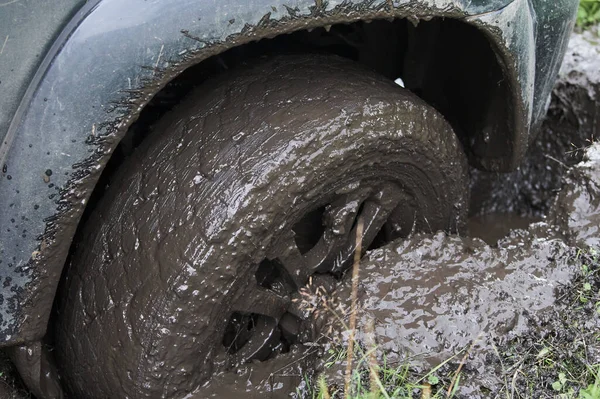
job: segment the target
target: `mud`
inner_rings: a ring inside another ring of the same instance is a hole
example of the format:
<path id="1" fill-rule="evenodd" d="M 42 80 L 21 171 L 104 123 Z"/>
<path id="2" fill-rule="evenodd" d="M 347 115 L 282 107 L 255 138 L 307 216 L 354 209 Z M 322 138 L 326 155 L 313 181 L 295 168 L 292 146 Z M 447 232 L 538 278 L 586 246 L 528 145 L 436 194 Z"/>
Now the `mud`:
<path id="1" fill-rule="evenodd" d="M 478 345 L 471 351 L 468 366 L 478 390 L 483 387 L 489 392 L 497 392 L 503 383 L 495 364 L 490 365 L 489 357 L 494 355 L 493 345 L 501 345 L 511 338 L 529 332 L 532 321 L 555 305 L 554 291 L 563 283 L 570 280 L 574 272 L 570 262 L 569 249 L 561 240 L 548 240 L 524 231 L 502 241 L 498 248 L 492 248 L 478 239 L 461 239 L 440 234 L 433 236 L 417 237 L 370 254 L 368 260 L 361 265 L 361 292 L 362 300 L 361 331 L 366 331 L 365 325 L 369 319 L 375 319 L 375 330 L 380 360 L 385 355 L 388 364 L 399 365 L 409 363 L 417 373 L 425 373 L 469 347 L 475 341 Z M 346 283 L 339 293 L 340 301 L 349 297 L 350 284 Z M 463 380 L 461 393 L 473 388 Z M 358 339 L 365 341 L 361 332 Z"/>
<path id="2" fill-rule="evenodd" d="M 404 358 L 413 358 L 413 363 L 426 362 L 426 368 L 432 368 L 461 349 L 466 347 L 481 334 L 487 339 L 503 339 L 512 334 L 522 334 L 528 330 L 529 314 L 540 312 L 554 305 L 554 290 L 562 282 L 569 281 L 572 274 L 568 261 L 568 248 L 561 240 L 548 240 L 524 231 L 502 241 L 498 248 L 492 248 L 479 239 L 449 237 L 442 233 L 432 236 L 417 236 L 369 254 L 368 259 L 361 264 L 361 301 L 365 319 L 375 318 L 379 348 L 388 355 L 388 360 L 395 363 Z M 338 292 L 339 301 L 349 298 L 350 285 L 346 282 Z M 476 368 L 483 370 L 485 365 L 482 361 Z"/>
<path id="3" fill-rule="evenodd" d="M 315 377 L 318 366 L 318 359 L 324 355 L 321 346 L 315 346 L 295 346 L 290 353 L 280 355 L 274 359 L 257 364 L 251 364 L 241 367 L 234 371 L 220 372 L 215 375 L 202 387 L 187 395 L 184 399 L 227 398 L 246 398 L 251 399 L 274 398 L 289 398 L 291 394 L 300 396 L 307 390 L 307 381 L 311 381 Z"/>
<path id="4" fill-rule="evenodd" d="M 583 162 L 570 169 L 566 176 L 564 184 L 555 202 L 555 206 L 550 213 L 550 221 L 562 229 L 562 233 L 571 245 L 583 247 L 600 247 L 600 172 L 598 168 L 600 161 L 600 146 L 595 144 L 586 151 Z"/>
<path id="5" fill-rule="evenodd" d="M 469 218 L 468 225 L 468 236 L 479 238 L 490 245 L 495 246 L 499 240 L 507 236 L 512 230 L 519 229 L 526 230 L 530 224 L 541 221 L 541 218 L 535 217 L 522 216 L 512 213 L 490 213 Z"/>

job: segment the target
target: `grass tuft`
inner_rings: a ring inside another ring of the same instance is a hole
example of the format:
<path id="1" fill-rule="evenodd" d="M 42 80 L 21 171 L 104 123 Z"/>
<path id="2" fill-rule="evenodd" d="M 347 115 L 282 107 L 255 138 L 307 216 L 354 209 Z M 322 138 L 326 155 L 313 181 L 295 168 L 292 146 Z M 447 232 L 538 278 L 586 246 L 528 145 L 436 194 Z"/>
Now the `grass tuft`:
<path id="1" fill-rule="evenodd" d="M 579 29 L 585 29 L 597 24 L 600 23 L 600 0 L 580 0 L 577 16 L 576 25 Z"/>

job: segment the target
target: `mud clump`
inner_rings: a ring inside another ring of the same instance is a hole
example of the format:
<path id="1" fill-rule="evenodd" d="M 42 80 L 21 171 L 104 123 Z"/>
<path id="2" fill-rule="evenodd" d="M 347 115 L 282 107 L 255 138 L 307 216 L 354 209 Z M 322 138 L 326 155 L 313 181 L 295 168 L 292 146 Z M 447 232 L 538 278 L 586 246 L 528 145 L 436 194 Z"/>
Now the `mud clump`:
<path id="1" fill-rule="evenodd" d="M 417 236 L 381 250 L 373 251 L 361 265 L 360 294 L 364 320 L 371 318 L 377 321 L 375 329 L 379 349 L 387 355 L 388 361 L 398 362 L 411 357 L 413 365 L 420 363 L 427 369 L 434 367 L 459 350 L 467 346 L 480 335 L 493 339 L 505 339 L 509 336 L 527 332 L 531 315 L 552 307 L 555 301 L 553 293 L 560 283 L 569 280 L 573 273 L 568 263 L 568 247 L 559 240 L 532 238 L 530 233 L 523 232 L 502 242 L 501 247 L 493 249 L 481 240 L 446 236 L 443 232 L 433 236 Z M 345 282 L 337 293 L 340 299 L 349 297 L 350 284 Z M 476 368 L 483 370 L 486 362 L 480 361 Z"/>

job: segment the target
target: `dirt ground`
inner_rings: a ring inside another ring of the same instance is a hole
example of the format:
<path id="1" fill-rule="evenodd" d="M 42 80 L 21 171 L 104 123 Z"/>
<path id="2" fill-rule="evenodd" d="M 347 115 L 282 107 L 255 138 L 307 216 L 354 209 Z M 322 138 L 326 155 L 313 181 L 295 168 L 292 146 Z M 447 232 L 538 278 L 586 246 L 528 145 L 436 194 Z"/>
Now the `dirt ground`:
<path id="1" fill-rule="evenodd" d="M 414 236 L 371 252 L 362 263 L 360 342 L 369 342 L 367 325 L 373 324 L 379 359 L 394 364 L 410 363 L 412 374 L 422 374 L 434 369 L 441 388 L 460 366 L 464 372 L 456 397 L 473 398 L 493 397 L 501 393 L 503 397 L 575 397 L 593 375 L 586 368 L 600 362 L 600 270 L 598 254 L 588 248 L 600 248 L 600 145 L 590 146 L 600 127 L 600 118 L 596 114 L 600 106 L 600 42 L 586 33 L 573 35 L 542 131 L 531 147 L 526 161 L 518 171 L 502 175 L 472 170 L 471 237 L 449 237 L 443 234 Z M 321 370 L 331 387 L 342 384 L 340 366 L 328 360 L 348 337 L 331 315 L 331 309 L 346 314 L 350 283 L 345 280 L 328 301 L 330 309 L 310 312 L 315 321 L 312 336 L 313 344 L 295 348 L 273 360 L 251 365 L 233 373 L 220 375 L 189 398 L 222 397 L 289 397 L 290 393 L 309 397 L 314 394 L 306 380 Z M 0 398 L 20 399 L 30 397 L 16 376 L 7 358 L 0 358 Z M 407 395 L 422 395 L 418 390 Z"/>

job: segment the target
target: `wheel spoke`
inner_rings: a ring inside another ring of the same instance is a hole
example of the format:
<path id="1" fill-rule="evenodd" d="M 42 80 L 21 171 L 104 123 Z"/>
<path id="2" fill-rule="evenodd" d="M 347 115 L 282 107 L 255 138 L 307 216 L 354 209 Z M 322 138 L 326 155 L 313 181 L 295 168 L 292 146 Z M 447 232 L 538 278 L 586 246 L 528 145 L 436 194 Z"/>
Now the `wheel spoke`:
<path id="1" fill-rule="evenodd" d="M 282 296 L 269 289 L 256 285 L 251 291 L 247 290 L 236 302 L 232 308 L 232 310 L 242 313 L 251 314 L 255 314 L 267 316 L 277 320 L 283 315 L 289 306 L 291 298 Z"/>
<path id="2" fill-rule="evenodd" d="M 279 342 L 280 334 L 277 320 L 265 317 L 259 317 L 256 321 L 254 328 L 252 330 L 252 334 L 250 338 L 232 357 L 233 362 L 235 366 L 243 364 L 253 359 L 262 360 L 268 357 Z"/>
<path id="3" fill-rule="evenodd" d="M 301 322 L 299 318 L 296 317 L 289 313 L 286 313 L 282 318 L 279 324 L 279 326 L 282 332 L 284 337 L 290 341 L 295 340 L 300 330 L 300 326 Z"/>
<path id="4" fill-rule="evenodd" d="M 306 263 L 309 267 L 310 274 L 319 271 L 324 271 L 330 266 L 344 246 L 352 232 L 352 227 L 356 219 L 356 215 L 365 199 L 370 193 L 370 189 L 361 189 L 345 195 L 335 202 L 328 208 L 324 217 L 325 230 L 322 236 L 315 246 L 305 255 Z"/>
<path id="5" fill-rule="evenodd" d="M 286 271 L 292 280 L 296 287 L 294 288 L 298 289 L 306 284 L 311 273 L 306 264 L 306 261 L 304 257 L 300 252 L 296 244 L 293 231 L 291 231 L 281 240 L 281 244 L 279 244 L 273 252 L 277 254 L 277 259 L 281 265 Z"/>
<path id="6" fill-rule="evenodd" d="M 398 205 L 400 190 L 394 185 L 386 185 L 371 199 L 367 200 L 364 204 L 361 214 L 359 216 L 363 221 L 363 233 L 360 239 L 363 250 L 366 250 L 372 243 L 392 212 Z M 339 251 L 333 263 L 332 272 L 339 272 L 345 270 L 351 264 L 356 246 L 356 225 L 352 231 L 348 240 L 344 243 L 344 247 Z"/>

